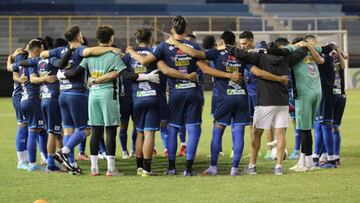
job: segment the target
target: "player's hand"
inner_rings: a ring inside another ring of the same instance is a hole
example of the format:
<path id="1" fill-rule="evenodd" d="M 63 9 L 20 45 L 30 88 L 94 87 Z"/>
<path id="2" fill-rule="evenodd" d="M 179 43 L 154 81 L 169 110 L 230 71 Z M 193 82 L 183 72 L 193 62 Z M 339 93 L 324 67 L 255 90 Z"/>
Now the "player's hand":
<path id="1" fill-rule="evenodd" d="M 94 85 L 95 78 L 90 77 L 87 82 L 87 86 L 90 88 L 93 84 Z"/>
<path id="2" fill-rule="evenodd" d="M 130 53 L 129 52 L 134 50 L 132 46 L 127 46 L 126 51 L 126 53 Z"/>
<path id="3" fill-rule="evenodd" d="M 193 73 L 187 74 L 186 78 L 191 81 L 194 82 L 198 82 L 199 81 L 199 77 L 197 73 L 195 72 L 191 72 Z"/>
<path id="4" fill-rule="evenodd" d="M 53 83 L 57 81 L 57 76 L 55 75 L 50 75 L 50 70 L 49 73 L 48 71 L 44 77 L 43 75 L 44 79 L 44 82 L 49 83 Z"/>
<path id="5" fill-rule="evenodd" d="M 17 55 L 24 53 L 25 52 L 23 48 L 17 48 L 12 54 L 11 56 L 13 60 Z"/>
<path id="6" fill-rule="evenodd" d="M 25 84 L 27 82 L 28 78 L 24 75 L 23 75 L 19 78 L 19 82 L 22 84 Z"/>
<path id="7" fill-rule="evenodd" d="M 284 76 L 280 76 L 278 82 L 283 83 L 281 84 L 287 85 L 289 81 L 289 79 L 287 75 L 282 75 Z"/>
<path id="8" fill-rule="evenodd" d="M 304 41 L 301 41 L 297 43 L 294 45 L 301 47 L 307 47 L 308 45 L 308 43 Z"/>
<path id="9" fill-rule="evenodd" d="M 114 47 L 110 48 L 112 49 L 112 53 L 113 52 L 116 54 L 121 54 L 121 49 Z"/>
<path id="10" fill-rule="evenodd" d="M 60 70 L 58 70 L 57 75 L 56 75 L 59 81 L 60 80 L 66 79 L 65 74 L 64 76 L 64 71 Z"/>
<path id="11" fill-rule="evenodd" d="M 175 40 L 171 35 L 165 42 L 171 45 L 176 45 L 174 44 L 178 41 L 176 40 Z"/>
<path id="12" fill-rule="evenodd" d="M 158 84 L 160 84 L 160 78 L 158 72 L 158 70 L 157 69 L 147 74 L 139 74 L 137 81 L 147 81 L 152 82 Z"/>
<path id="13" fill-rule="evenodd" d="M 237 73 L 233 72 L 235 73 L 230 73 L 230 75 L 229 79 L 234 82 L 238 84 L 242 83 L 242 79 L 241 75 L 242 77 L 241 73 Z"/>

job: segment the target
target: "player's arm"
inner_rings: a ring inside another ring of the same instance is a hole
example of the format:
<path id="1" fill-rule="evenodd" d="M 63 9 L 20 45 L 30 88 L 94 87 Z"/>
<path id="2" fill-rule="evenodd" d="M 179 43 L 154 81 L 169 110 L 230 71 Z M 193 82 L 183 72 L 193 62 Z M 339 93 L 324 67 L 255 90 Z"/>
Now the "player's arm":
<path id="1" fill-rule="evenodd" d="M 7 61 L 7 71 L 9 72 L 13 72 L 13 62 L 12 55 L 9 55 Z"/>
<path id="2" fill-rule="evenodd" d="M 252 52 L 250 53 L 246 52 L 245 50 L 236 48 L 237 47 L 231 47 L 229 46 L 225 49 L 227 49 L 229 54 L 234 56 L 240 60 L 248 64 L 253 64 L 257 65 L 260 57 L 261 57 L 260 55 L 261 53 Z"/>
<path id="3" fill-rule="evenodd" d="M 273 81 L 282 83 L 283 84 L 287 85 L 287 84 L 289 80 L 287 75 L 282 76 L 278 76 L 271 73 L 263 70 L 259 68 L 256 66 L 252 66 L 250 70 L 250 72 L 254 74 L 256 76 L 265 80 Z"/>
<path id="4" fill-rule="evenodd" d="M 83 52 L 82 50 L 82 55 L 83 57 L 96 56 L 102 55 L 108 52 L 113 51 L 116 53 L 119 53 L 120 51 L 120 49 L 112 47 L 105 47 L 97 46 L 95 47 L 88 47 L 84 48 Z"/>
<path id="5" fill-rule="evenodd" d="M 67 65 L 70 59 L 71 55 L 74 50 L 75 49 L 69 48 L 68 48 L 64 55 L 61 59 L 55 59 L 52 63 L 53 66 L 60 69 L 64 69 Z"/>
<path id="6" fill-rule="evenodd" d="M 156 61 L 157 61 L 157 58 L 151 53 L 152 54 L 142 55 L 138 53 L 130 46 L 129 45 L 126 49 L 126 53 L 130 54 L 132 58 L 136 60 L 138 62 L 143 65 L 147 65 Z"/>
<path id="7" fill-rule="evenodd" d="M 320 56 L 320 55 L 314 47 L 307 43 L 307 47 L 310 53 L 314 59 L 317 64 L 323 64 L 325 62 L 324 58 Z"/>
<path id="8" fill-rule="evenodd" d="M 178 41 L 171 37 L 165 42 L 167 43 L 175 46 L 184 52 L 188 55 L 194 58 L 203 59 L 205 59 L 205 52 L 201 50 L 197 50 Z"/>
<path id="9" fill-rule="evenodd" d="M 291 54 L 289 57 L 289 67 L 293 67 L 294 66 L 304 59 L 307 55 L 308 51 L 308 48 L 304 46 L 301 47 L 297 49 L 293 52 Z"/>
<path id="10" fill-rule="evenodd" d="M 47 58 L 51 57 L 50 56 L 50 51 L 49 50 L 45 50 L 40 53 L 40 57 L 44 59 Z"/>
<path id="11" fill-rule="evenodd" d="M 337 46 L 336 49 L 336 50 L 340 64 L 340 68 L 343 70 L 344 70 L 346 66 L 345 63 L 345 57 L 342 52 Z"/>
<path id="12" fill-rule="evenodd" d="M 221 78 L 225 78 L 233 81 L 238 83 L 242 82 L 241 79 L 241 74 L 239 73 L 230 73 L 218 70 L 214 68 L 212 68 L 203 60 L 199 60 L 197 63 L 198 67 L 203 71 L 203 73 L 214 77 Z"/>
<path id="13" fill-rule="evenodd" d="M 41 77 L 34 73 L 30 75 L 30 82 L 34 84 L 49 83 L 53 83 L 57 81 L 56 75 L 50 75 L 50 72 L 46 73 L 43 77 L 42 75 Z"/>
<path id="14" fill-rule="evenodd" d="M 194 82 L 198 82 L 199 79 L 197 73 L 194 72 L 189 74 L 185 73 L 182 73 L 175 69 L 169 67 L 165 62 L 161 60 L 162 61 L 158 61 L 157 64 L 158 69 L 164 74 L 170 77 L 180 79 L 189 80 Z"/>

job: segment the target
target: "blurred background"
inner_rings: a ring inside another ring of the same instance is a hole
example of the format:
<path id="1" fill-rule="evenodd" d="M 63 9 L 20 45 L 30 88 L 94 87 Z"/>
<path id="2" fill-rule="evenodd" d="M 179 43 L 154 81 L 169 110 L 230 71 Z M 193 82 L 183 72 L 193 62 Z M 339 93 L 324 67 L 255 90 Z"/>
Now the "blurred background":
<path id="1" fill-rule="evenodd" d="M 6 61 L 8 54 L 19 47 L 23 47 L 32 38 L 49 36 L 53 38 L 63 37 L 63 33 L 69 25 L 79 25 L 84 36 L 89 42 L 90 47 L 96 45 L 95 32 L 96 27 L 101 24 L 113 25 L 115 32 L 115 44 L 124 50 L 127 45 L 135 45 L 135 39 L 134 34 L 138 28 L 145 27 L 154 28 L 154 41 L 162 41 L 168 37 L 172 16 L 183 15 L 189 20 L 190 32 L 196 35 L 200 45 L 203 37 L 210 34 L 217 36 L 224 30 L 236 31 L 237 35 L 242 31 L 247 30 L 254 31 L 256 41 L 265 40 L 269 42 L 279 36 L 287 37 L 291 40 L 296 37 L 308 34 L 316 34 L 323 42 L 336 41 L 342 49 L 349 54 L 347 77 L 347 88 L 360 88 L 360 0 L 221 0 L 76 0 L 11 0 L 9 1 L 0 1 L 0 96 L 11 96 L 12 88 L 12 75 L 6 72 Z"/>

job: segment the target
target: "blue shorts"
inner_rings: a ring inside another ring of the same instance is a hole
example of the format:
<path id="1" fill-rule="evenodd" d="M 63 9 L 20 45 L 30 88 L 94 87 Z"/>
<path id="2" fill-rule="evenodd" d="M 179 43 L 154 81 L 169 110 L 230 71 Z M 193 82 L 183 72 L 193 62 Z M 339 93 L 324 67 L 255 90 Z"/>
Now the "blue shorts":
<path id="1" fill-rule="evenodd" d="M 59 97 L 59 102 L 63 124 L 64 129 L 65 128 L 71 128 L 82 129 L 88 127 L 88 96 L 84 94 L 61 93 Z"/>
<path id="2" fill-rule="evenodd" d="M 133 115 L 133 101 L 131 97 L 120 97 L 119 104 L 120 102 L 120 118 L 121 122 L 125 122 L 126 124 L 129 120 L 131 115 L 132 117 Z"/>
<path id="3" fill-rule="evenodd" d="M 146 99 L 139 101 L 134 100 L 133 113 L 135 126 L 137 131 L 155 131 L 159 129 L 160 127 L 160 98 L 155 97 L 150 99 Z"/>
<path id="4" fill-rule="evenodd" d="M 332 95 L 327 95 L 323 94 L 321 99 L 320 106 L 318 107 L 315 120 L 321 123 L 333 123 L 334 119 L 334 96 Z"/>
<path id="5" fill-rule="evenodd" d="M 26 123 L 26 119 L 24 115 L 22 114 L 20 106 L 21 96 L 17 96 L 12 98 L 13 106 L 16 113 L 16 118 L 18 123 Z"/>
<path id="6" fill-rule="evenodd" d="M 165 95 L 161 95 L 163 96 L 160 96 L 160 121 L 163 122 L 167 122 L 168 120 L 169 115 L 169 111 L 167 101 L 167 99 Z"/>
<path id="7" fill-rule="evenodd" d="M 217 96 L 213 94 L 212 96 L 211 105 L 211 113 L 213 116 L 216 108 L 216 104 Z"/>
<path id="8" fill-rule="evenodd" d="M 253 121 L 254 111 L 256 104 L 256 95 L 248 95 L 249 106 L 248 110 L 249 112 L 250 122 L 252 123 Z"/>
<path id="9" fill-rule="evenodd" d="M 62 125 L 61 127 L 62 122 L 60 108 L 58 99 L 43 99 L 41 102 L 41 106 L 44 119 L 46 127 L 47 127 L 47 132 L 50 133 L 57 135 L 61 135 L 61 133 Z"/>
<path id="10" fill-rule="evenodd" d="M 289 113 L 291 118 L 294 119 L 295 119 L 295 99 L 293 98 L 289 98 L 289 103 L 288 101 L 289 105 Z"/>
<path id="11" fill-rule="evenodd" d="M 43 116 L 41 110 L 41 100 L 39 99 L 29 99 L 27 100 L 23 100 L 20 102 L 20 106 L 22 114 L 25 116 L 26 121 L 28 124 L 28 128 L 32 129 L 37 128 L 44 128 L 44 123 Z"/>
<path id="12" fill-rule="evenodd" d="M 196 88 L 185 90 L 179 90 L 175 92 L 170 93 L 168 106 L 169 108 L 169 125 L 171 125 L 179 128 L 186 124 L 201 124 L 202 121 L 201 118 L 202 107 L 201 92 L 200 90 Z"/>
<path id="13" fill-rule="evenodd" d="M 214 120 L 219 124 L 223 125 L 228 126 L 231 124 L 242 124 L 246 125 L 250 124 L 249 112 L 248 110 L 249 108 L 247 96 L 241 96 L 239 97 L 232 97 L 218 98 L 217 102 L 216 103 L 216 108 L 214 114 Z"/>
<path id="14" fill-rule="evenodd" d="M 338 127 L 340 126 L 342 119 L 344 111 L 346 104 L 346 96 L 344 95 L 334 95 L 334 125 Z"/>

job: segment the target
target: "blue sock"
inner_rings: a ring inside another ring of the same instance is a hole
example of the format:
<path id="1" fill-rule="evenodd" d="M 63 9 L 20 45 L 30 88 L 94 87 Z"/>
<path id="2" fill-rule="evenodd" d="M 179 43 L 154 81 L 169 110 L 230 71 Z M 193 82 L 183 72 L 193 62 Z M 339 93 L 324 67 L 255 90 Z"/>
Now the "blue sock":
<path id="1" fill-rule="evenodd" d="M 323 144 L 323 138 L 322 134 L 321 125 L 318 121 L 315 121 L 314 126 L 314 133 L 315 145 L 314 154 L 319 155 L 321 155 L 321 148 Z"/>
<path id="2" fill-rule="evenodd" d="M 36 145 L 38 138 L 40 134 L 40 132 L 32 131 L 29 130 L 28 140 L 27 145 L 28 155 L 28 159 L 30 163 L 36 163 L 36 151 L 37 147 Z"/>
<path id="3" fill-rule="evenodd" d="M 85 137 L 84 141 L 81 142 L 79 146 L 79 152 L 80 154 L 84 154 L 86 149 L 86 143 L 87 139 Z"/>
<path id="4" fill-rule="evenodd" d="M 184 125 L 179 129 L 179 133 L 180 141 L 181 143 L 185 143 L 186 141 L 186 126 Z"/>
<path id="5" fill-rule="evenodd" d="M 70 150 L 76 148 L 74 147 L 78 145 L 86 139 L 86 135 L 84 131 L 80 130 L 78 130 L 74 132 L 70 137 L 65 146 L 69 148 Z"/>
<path id="6" fill-rule="evenodd" d="M 168 128 L 168 142 L 167 140 L 168 146 L 168 160 L 175 160 L 177 148 L 177 133 L 178 135 L 179 128 L 169 125 Z"/>
<path id="7" fill-rule="evenodd" d="M 168 129 L 166 125 L 165 126 L 161 126 L 160 129 L 160 134 L 164 150 L 165 149 L 169 148 L 168 147 L 167 141 L 168 137 Z"/>
<path id="8" fill-rule="evenodd" d="M 48 133 L 45 131 L 41 131 L 39 135 L 38 141 L 39 139 L 39 146 L 40 150 L 44 155 L 46 159 L 47 157 L 47 147 L 48 137 Z"/>
<path id="9" fill-rule="evenodd" d="M 186 127 L 188 131 L 188 140 L 187 147 L 186 160 L 194 160 L 201 133 L 201 126 L 202 125 L 198 124 L 187 125 Z"/>
<path id="10" fill-rule="evenodd" d="M 101 153 L 105 153 L 106 155 L 106 147 L 104 137 L 104 131 L 103 131 L 99 145 L 99 149 Z"/>
<path id="11" fill-rule="evenodd" d="M 298 129 L 296 129 L 295 132 L 295 141 L 294 150 L 300 151 L 301 138 L 300 134 L 300 130 Z"/>
<path id="12" fill-rule="evenodd" d="M 74 159 L 75 161 L 74 154 L 74 149 L 70 149 L 69 157 L 69 161 L 70 163 L 74 163 L 75 162 Z M 70 139 L 71 135 L 64 135 L 63 140 L 63 146 L 66 146 L 68 142 Z"/>
<path id="13" fill-rule="evenodd" d="M 333 135 L 334 137 L 334 151 L 336 156 L 340 156 L 340 150 L 341 138 L 340 131 L 338 127 L 334 127 Z"/>
<path id="14" fill-rule="evenodd" d="M 28 132 L 28 127 L 26 126 L 18 126 L 18 130 L 16 136 L 16 148 L 18 152 L 21 152 L 26 150 L 26 141 L 28 134 L 27 136 Z"/>
<path id="15" fill-rule="evenodd" d="M 48 164 L 47 162 L 49 168 L 54 168 L 55 167 L 54 156 L 53 154 L 48 154 L 47 160 Z"/>
<path id="16" fill-rule="evenodd" d="M 132 146 L 131 148 L 134 152 L 135 150 L 135 148 L 137 136 L 137 132 L 134 126 L 132 133 Z"/>
<path id="17" fill-rule="evenodd" d="M 120 133 L 119 137 L 121 146 L 123 151 L 128 151 L 127 146 L 127 129 L 120 128 Z"/>
<path id="18" fill-rule="evenodd" d="M 210 151 L 211 149 L 211 166 L 216 166 L 217 164 L 219 153 L 221 149 L 221 144 L 222 138 L 225 128 L 218 128 L 214 126 L 213 129 L 211 144 Z"/>
<path id="19" fill-rule="evenodd" d="M 245 125 L 241 124 L 233 124 L 232 127 L 232 133 L 234 150 L 233 163 L 232 167 L 238 168 L 241 157 L 243 152 L 244 146 L 244 133 Z"/>
<path id="20" fill-rule="evenodd" d="M 322 133 L 325 147 L 328 155 L 329 160 L 331 161 L 335 159 L 334 156 L 334 139 L 332 131 L 333 129 L 333 125 L 331 124 L 321 124 Z"/>

